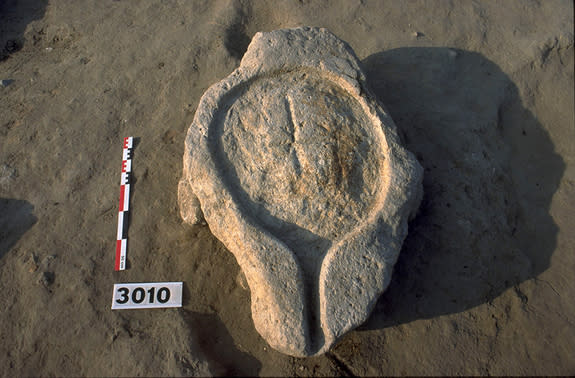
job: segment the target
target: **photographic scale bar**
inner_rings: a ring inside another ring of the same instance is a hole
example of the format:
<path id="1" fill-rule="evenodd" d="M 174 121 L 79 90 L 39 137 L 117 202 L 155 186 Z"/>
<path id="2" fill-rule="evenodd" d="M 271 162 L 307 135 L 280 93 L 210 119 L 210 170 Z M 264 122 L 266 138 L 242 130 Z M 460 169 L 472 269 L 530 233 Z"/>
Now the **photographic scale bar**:
<path id="1" fill-rule="evenodd" d="M 115 266 L 115 271 L 126 270 L 127 239 L 127 233 L 130 191 L 130 179 L 132 167 L 132 159 L 133 137 L 125 137 L 123 144 L 123 156 L 121 176 L 121 186 L 119 204 L 118 226 L 116 247 Z"/>

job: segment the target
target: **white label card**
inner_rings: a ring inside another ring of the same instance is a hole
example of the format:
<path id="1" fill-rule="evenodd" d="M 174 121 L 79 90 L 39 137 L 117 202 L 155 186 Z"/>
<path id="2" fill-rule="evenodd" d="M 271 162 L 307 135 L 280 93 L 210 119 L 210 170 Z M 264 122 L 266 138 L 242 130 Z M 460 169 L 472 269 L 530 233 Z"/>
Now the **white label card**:
<path id="1" fill-rule="evenodd" d="M 114 284 L 114 291 L 111 309 L 132 309 L 155 308 L 159 308 L 182 307 L 182 298 L 183 282 L 157 282 L 155 283 L 126 283 Z"/>

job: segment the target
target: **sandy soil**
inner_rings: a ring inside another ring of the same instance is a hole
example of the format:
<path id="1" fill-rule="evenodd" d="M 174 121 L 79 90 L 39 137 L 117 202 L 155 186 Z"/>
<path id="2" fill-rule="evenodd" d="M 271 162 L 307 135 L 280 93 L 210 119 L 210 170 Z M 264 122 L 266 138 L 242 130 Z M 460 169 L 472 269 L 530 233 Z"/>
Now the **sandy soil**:
<path id="1" fill-rule="evenodd" d="M 2 376 L 318 375 L 575 374 L 575 220 L 575 160 L 573 3 L 569 1 L 139 1 L 75 1 L 5 0 L 0 3 L 0 80 L 0 105 L 0 372 Z M 297 359 L 273 351 L 255 331 L 250 314 L 249 293 L 242 287 L 237 263 L 206 226 L 184 227 L 178 213 L 176 190 L 182 166 L 183 139 L 203 91 L 235 69 L 255 32 L 302 25 L 325 26 L 351 45 L 365 66 L 374 94 L 389 108 L 407 146 L 425 167 L 424 202 L 408 233 L 392 282 L 367 323 L 344 337 L 331 352 L 321 357 Z M 183 309 L 110 311 L 114 282 L 185 281 Z M 128 271 L 113 272 L 122 138 L 133 134 L 136 138 Z"/>

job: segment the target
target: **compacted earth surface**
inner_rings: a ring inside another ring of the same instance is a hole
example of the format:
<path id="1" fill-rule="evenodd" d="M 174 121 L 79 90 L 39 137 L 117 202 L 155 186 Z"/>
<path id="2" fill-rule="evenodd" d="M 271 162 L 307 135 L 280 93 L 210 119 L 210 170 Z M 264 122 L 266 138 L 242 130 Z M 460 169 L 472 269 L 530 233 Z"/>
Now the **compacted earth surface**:
<path id="1" fill-rule="evenodd" d="M 325 376 L 346 375 L 490 375 L 575 374 L 575 232 L 575 159 L 573 3 L 569 1 L 168 1 L 83 1 L 7 0 L 0 3 L 0 371 L 1 376 L 145 376 L 226 375 Z M 424 168 L 424 197 L 417 216 L 412 220 L 389 289 L 380 297 L 368 322 L 343 337 L 326 355 L 297 359 L 275 351 L 256 333 L 250 313 L 250 296 L 235 258 L 211 233 L 207 225 L 188 226 L 180 219 L 177 198 L 185 136 L 203 92 L 236 69 L 254 33 L 298 26 L 323 26 L 350 44 L 361 61 L 374 96 L 390 111 L 403 141 Z M 110 310 L 114 283 L 184 281 L 183 308 L 174 309 Z M 135 136 L 128 239 L 128 270 L 115 273 L 114 264 L 123 137 Z"/>

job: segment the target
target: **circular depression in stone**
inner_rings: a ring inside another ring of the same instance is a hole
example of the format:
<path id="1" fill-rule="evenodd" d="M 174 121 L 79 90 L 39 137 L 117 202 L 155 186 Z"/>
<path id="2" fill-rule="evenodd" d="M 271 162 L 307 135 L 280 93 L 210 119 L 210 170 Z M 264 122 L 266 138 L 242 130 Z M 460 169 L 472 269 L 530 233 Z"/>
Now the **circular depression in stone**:
<path id="1" fill-rule="evenodd" d="M 237 197 L 242 207 L 271 231 L 285 240 L 308 245 L 312 239 L 331 241 L 338 239 L 362 223 L 369 214 L 380 186 L 383 151 L 373 125 L 358 100 L 334 82 L 315 73 L 293 72 L 257 78 L 234 91 L 219 117 L 217 139 L 220 170 L 231 190 Z"/>

